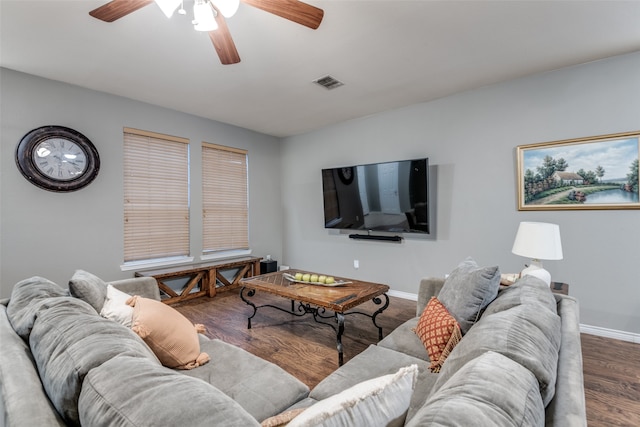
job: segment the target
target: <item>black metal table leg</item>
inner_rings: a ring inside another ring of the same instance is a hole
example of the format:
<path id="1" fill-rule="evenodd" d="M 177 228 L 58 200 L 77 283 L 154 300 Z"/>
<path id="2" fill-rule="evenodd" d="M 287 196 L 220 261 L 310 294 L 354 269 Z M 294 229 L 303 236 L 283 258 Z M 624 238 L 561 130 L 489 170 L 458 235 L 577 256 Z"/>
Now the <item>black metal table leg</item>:
<path id="1" fill-rule="evenodd" d="M 270 307 L 298 317 L 308 314 L 312 315 L 315 322 L 327 325 L 333 328 L 336 333 L 336 341 L 338 356 L 339 366 L 342 366 L 344 361 L 342 338 L 345 326 L 345 315 L 358 314 L 364 315 L 370 317 L 378 331 L 379 340 L 383 340 L 383 334 L 382 327 L 377 324 L 377 316 L 383 312 L 389 305 L 389 298 L 385 293 L 378 297 L 375 297 L 371 300 L 377 305 L 383 305 L 371 315 L 367 313 L 356 311 L 351 311 L 342 313 L 334 312 L 334 315 L 324 315 L 326 308 L 314 306 L 308 303 L 299 302 L 297 310 L 295 308 L 295 300 L 291 300 L 291 311 L 273 305 L 267 304 L 257 306 L 246 297 L 253 297 L 257 291 L 253 288 L 241 287 L 240 296 L 245 303 L 253 308 L 252 314 L 248 317 L 247 324 L 247 328 L 251 330 L 252 324 L 252 319 L 256 315 L 258 308 L 266 307 Z M 338 325 L 322 321 L 322 319 L 333 319 Z"/>
<path id="2" fill-rule="evenodd" d="M 378 328 L 379 337 L 379 341 L 383 339 L 383 336 L 382 327 L 377 324 L 376 321 L 377 316 L 385 310 L 389 305 L 389 298 L 386 293 L 381 295 L 385 298 L 385 302 L 384 305 L 375 312 L 372 317 L 373 324 Z M 382 302 L 380 298 L 379 297 L 375 297 L 374 299 L 373 297 L 373 302 L 378 305 Z"/>
<path id="3" fill-rule="evenodd" d="M 250 301 L 248 300 L 244 297 L 244 293 L 247 287 L 243 287 L 240 292 L 240 296 L 242 300 L 253 308 L 253 312 L 251 316 L 248 317 L 248 329 L 251 329 L 251 319 L 255 316 L 257 311 L 257 307 Z M 255 290 L 253 289 L 249 289 L 247 293 L 247 297 L 251 297 L 255 295 Z"/>
<path id="4" fill-rule="evenodd" d="M 339 366 L 343 366 L 343 347 L 341 339 L 344 331 L 344 315 L 341 313 L 336 313 L 336 317 L 338 325 L 337 332 L 337 348 L 338 352 Z"/>

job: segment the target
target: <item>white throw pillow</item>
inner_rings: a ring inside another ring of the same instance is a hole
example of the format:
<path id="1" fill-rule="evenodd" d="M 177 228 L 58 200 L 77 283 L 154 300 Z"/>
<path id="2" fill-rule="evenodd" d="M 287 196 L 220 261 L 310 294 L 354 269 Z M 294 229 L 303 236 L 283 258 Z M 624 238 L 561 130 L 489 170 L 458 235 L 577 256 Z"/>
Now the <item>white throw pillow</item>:
<path id="1" fill-rule="evenodd" d="M 132 296 L 117 289 L 111 285 L 107 285 L 107 296 L 104 304 L 100 312 L 101 316 L 111 320 L 113 320 L 127 327 L 131 327 L 132 319 L 134 308 L 126 304 L 126 301 Z"/>
<path id="2" fill-rule="evenodd" d="M 287 427 L 309 427 L 313 426 L 338 427 L 348 426 L 353 427 L 387 427 L 404 425 L 406 414 L 409 407 L 418 372 L 417 364 L 399 369 L 397 373 L 383 376 L 362 382 L 344 391 L 323 400 L 306 409 L 289 423 Z"/>

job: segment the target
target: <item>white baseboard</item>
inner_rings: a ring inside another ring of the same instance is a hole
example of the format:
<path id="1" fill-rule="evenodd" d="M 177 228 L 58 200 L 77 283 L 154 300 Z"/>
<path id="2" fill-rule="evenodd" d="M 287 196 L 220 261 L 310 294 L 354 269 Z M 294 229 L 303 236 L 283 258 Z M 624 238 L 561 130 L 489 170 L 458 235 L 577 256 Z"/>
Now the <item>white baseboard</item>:
<path id="1" fill-rule="evenodd" d="M 640 343 L 640 334 L 623 331 L 614 330 L 600 327 L 581 324 L 580 326 L 580 330 L 582 333 L 594 335 L 598 336 L 626 341 L 634 343 Z"/>
<path id="2" fill-rule="evenodd" d="M 579 329 L 583 333 L 588 334 L 635 343 L 640 343 L 640 334 L 623 331 L 614 330 L 600 327 L 581 324 Z M 414 301 L 417 301 L 418 295 L 401 291 L 391 290 L 387 293 L 390 296 L 401 298 Z"/>
<path id="3" fill-rule="evenodd" d="M 390 296 L 396 297 L 409 300 L 416 301 L 417 301 L 418 297 L 418 295 L 417 294 L 409 293 L 401 291 L 389 290 L 387 294 Z"/>

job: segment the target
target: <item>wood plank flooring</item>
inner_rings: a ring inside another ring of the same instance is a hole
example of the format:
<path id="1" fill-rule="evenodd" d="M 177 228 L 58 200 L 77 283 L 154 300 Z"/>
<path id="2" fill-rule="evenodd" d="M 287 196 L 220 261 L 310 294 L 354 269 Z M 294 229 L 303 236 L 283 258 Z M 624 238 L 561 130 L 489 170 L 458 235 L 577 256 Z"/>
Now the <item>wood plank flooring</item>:
<path id="1" fill-rule="evenodd" d="M 581 337 L 582 344 L 585 391 L 587 416 L 589 427 L 622 426 L 640 426 L 640 344 L 600 337 L 583 333 Z"/>
<path id="2" fill-rule="evenodd" d="M 336 344 L 336 334 L 331 327 L 315 323 L 311 316 L 297 317 L 269 308 L 260 309 L 252 321 L 252 329 L 247 329 L 247 317 L 253 310 L 241 300 L 237 289 L 219 293 L 213 298 L 200 298 L 171 305 L 193 322 L 205 324 L 209 338 L 217 338 L 238 346 L 281 367 L 312 388 L 338 367 Z M 582 334 L 583 363 L 587 416 L 589 427 L 619 426 L 640 427 L 640 344 Z M 345 363 L 377 340 L 377 330 L 366 316 L 346 316 L 343 339 Z M 407 320 L 415 316 L 415 301 L 391 297 L 389 308 L 377 318 L 385 335 Z M 271 304 L 290 309 L 290 303 L 281 298 L 258 293 L 253 299 L 256 304 Z M 379 307 L 370 302 L 358 307 L 358 311 L 372 313 Z M 216 355 L 210 355 L 214 363 Z"/>
<path id="3" fill-rule="evenodd" d="M 254 354 L 278 365 L 312 388 L 338 367 L 338 355 L 336 347 L 336 332 L 329 326 L 316 323 L 310 315 L 298 317 L 267 307 L 260 309 L 252 320 L 252 329 L 247 329 L 247 318 L 252 312 L 252 308 L 242 301 L 236 289 L 219 293 L 213 298 L 200 298 L 171 305 L 195 323 L 205 324 L 209 338 L 217 338 L 240 347 Z M 378 333 L 370 318 L 359 315 L 350 315 L 345 317 L 345 329 L 342 339 L 345 363 L 370 345 L 377 343 Z M 415 316 L 415 302 L 403 299 L 390 297 L 390 305 L 377 319 L 385 335 L 407 320 Z M 258 292 L 252 299 L 256 305 L 271 304 L 290 310 L 290 302 L 282 298 Z M 357 307 L 356 310 L 372 314 L 380 307 L 372 302 L 367 302 Z"/>

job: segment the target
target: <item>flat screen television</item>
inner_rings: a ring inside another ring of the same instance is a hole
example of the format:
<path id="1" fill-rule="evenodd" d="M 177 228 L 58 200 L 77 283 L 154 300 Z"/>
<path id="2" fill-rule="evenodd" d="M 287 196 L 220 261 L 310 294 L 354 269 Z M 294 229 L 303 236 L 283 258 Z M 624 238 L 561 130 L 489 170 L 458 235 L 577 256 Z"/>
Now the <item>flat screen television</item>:
<path id="1" fill-rule="evenodd" d="M 429 211 L 428 174 L 429 163 L 428 158 L 322 169 L 322 179 L 325 229 L 380 231 L 385 232 L 430 234 Z"/>

